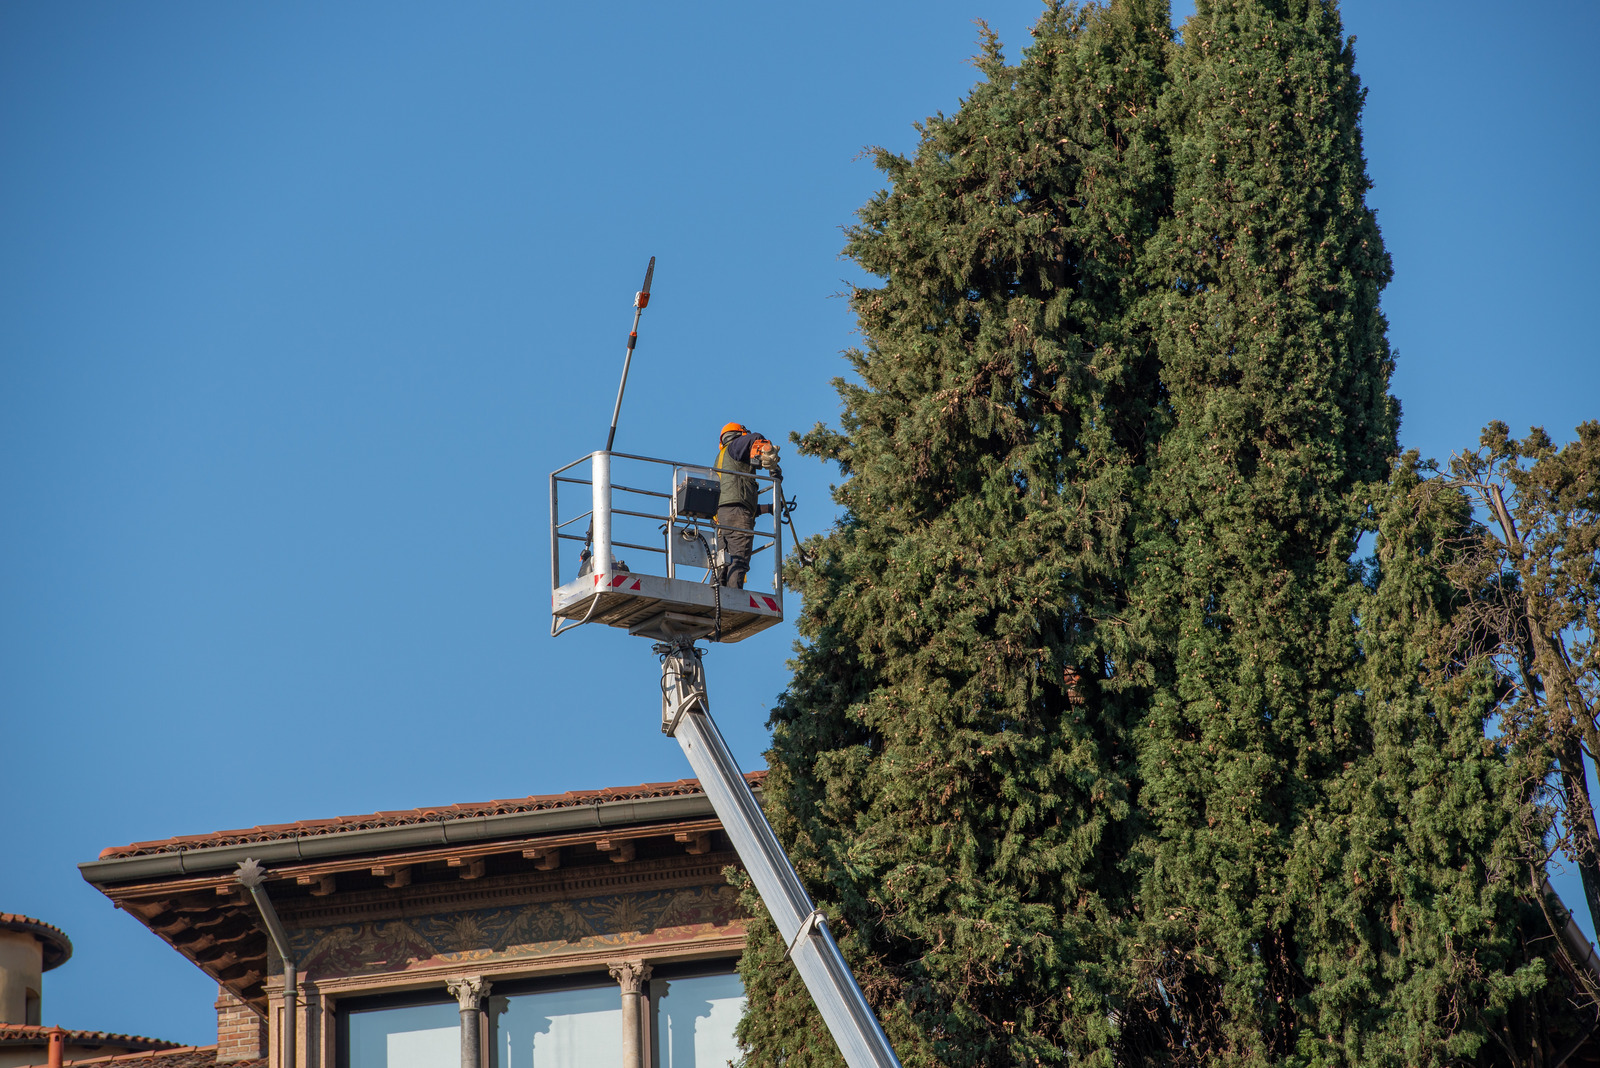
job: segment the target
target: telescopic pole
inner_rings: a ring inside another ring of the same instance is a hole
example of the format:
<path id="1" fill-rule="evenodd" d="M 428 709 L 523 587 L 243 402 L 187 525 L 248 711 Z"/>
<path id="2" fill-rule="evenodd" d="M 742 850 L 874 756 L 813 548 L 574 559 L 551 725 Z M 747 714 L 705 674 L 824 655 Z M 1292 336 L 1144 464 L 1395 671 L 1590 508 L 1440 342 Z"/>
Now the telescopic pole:
<path id="1" fill-rule="evenodd" d="M 641 291 L 637 292 L 634 305 L 636 310 L 635 315 L 628 339 L 623 370 L 606 444 L 605 451 L 609 453 L 612 449 L 632 356 L 637 340 L 637 329 L 642 312 L 649 302 L 651 284 L 656 257 L 651 256 Z"/>

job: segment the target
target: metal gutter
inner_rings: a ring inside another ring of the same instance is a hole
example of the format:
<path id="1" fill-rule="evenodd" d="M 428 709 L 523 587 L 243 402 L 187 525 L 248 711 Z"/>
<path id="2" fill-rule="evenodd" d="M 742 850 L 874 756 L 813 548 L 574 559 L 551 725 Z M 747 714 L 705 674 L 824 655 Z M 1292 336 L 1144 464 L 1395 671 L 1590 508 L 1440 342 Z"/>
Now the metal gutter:
<path id="1" fill-rule="evenodd" d="M 1573 918 L 1569 910 L 1563 933 L 1569 948 L 1580 961 L 1596 978 L 1600 978 L 1600 956 L 1583 931 Z"/>
<path id="2" fill-rule="evenodd" d="M 613 828 L 654 822 L 716 815 L 709 799 L 703 794 L 604 802 L 530 812 L 447 819 L 407 825 L 289 836 L 281 839 L 225 845 L 79 863 L 80 874 L 95 886 L 173 876 L 229 871 L 250 857 L 267 864 L 358 854 L 391 852 L 485 841 L 490 839 L 589 829 Z"/>
<path id="3" fill-rule="evenodd" d="M 1596 979 L 1600 979 L 1600 955 L 1589 941 L 1586 934 L 1576 922 L 1573 911 L 1565 903 L 1546 876 L 1542 881 L 1541 890 L 1545 895 L 1555 897 L 1566 914 L 1566 922 L 1558 933 L 1562 938 L 1574 960 L 1584 966 Z"/>

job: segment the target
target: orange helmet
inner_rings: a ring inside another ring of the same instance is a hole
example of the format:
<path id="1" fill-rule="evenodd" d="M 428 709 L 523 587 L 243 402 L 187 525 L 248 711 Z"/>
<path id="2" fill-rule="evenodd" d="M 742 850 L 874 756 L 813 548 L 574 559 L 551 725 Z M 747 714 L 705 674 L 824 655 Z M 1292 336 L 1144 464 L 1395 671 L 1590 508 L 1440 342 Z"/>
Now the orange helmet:
<path id="1" fill-rule="evenodd" d="M 719 438 L 731 432 L 734 432 L 742 435 L 750 432 L 747 427 L 738 422 L 730 422 L 723 427 L 720 433 Z"/>

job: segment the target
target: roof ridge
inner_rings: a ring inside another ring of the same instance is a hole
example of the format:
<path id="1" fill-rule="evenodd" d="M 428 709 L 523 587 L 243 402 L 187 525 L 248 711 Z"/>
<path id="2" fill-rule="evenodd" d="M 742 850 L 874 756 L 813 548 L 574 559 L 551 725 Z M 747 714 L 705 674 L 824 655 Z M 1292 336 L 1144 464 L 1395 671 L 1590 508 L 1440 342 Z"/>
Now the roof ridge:
<path id="1" fill-rule="evenodd" d="M 407 809 L 258 826 L 140 842 L 102 850 L 98 859 L 109 860 L 238 844 L 246 844 L 421 823 L 441 823 L 464 819 L 703 793 L 697 777 L 677 780 L 543 795 Z M 767 777 L 765 769 L 745 773 L 745 778 L 753 784 Z"/>
<path id="2" fill-rule="evenodd" d="M 68 1059 L 63 1062 L 63 1066 L 80 1066 L 149 1063 L 158 1065 L 165 1060 L 183 1061 L 191 1068 L 200 1068 L 192 1061 L 185 1061 L 188 1057 L 197 1055 L 202 1058 L 209 1054 L 209 1062 L 202 1060 L 200 1064 L 216 1065 L 216 1057 L 219 1051 L 218 1044 L 203 1046 L 185 1046 L 162 1050 L 154 1050 L 87 1058 Z M 266 1064 L 266 1057 L 254 1057 L 228 1063 L 228 1068 L 255 1068 Z M 47 1064 L 27 1068 L 48 1068 Z"/>
<path id="3" fill-rule="evenodd" d="M 150 1044 L 158 1049 L 138 1052 L 164 1052 L 171 1049 L 180 1048 L 178 1043 L 154 1037 L 122 1033 L 75 1029 L 53 1025 L 11 1024 L 0 1024 L 0 1038 L 18 1038 L 36 1036 L 44 1039 L 57 1030 L 69 1037 L 82 1037 L 115 1041 L 125 1040 L 145 1044 Z"/>

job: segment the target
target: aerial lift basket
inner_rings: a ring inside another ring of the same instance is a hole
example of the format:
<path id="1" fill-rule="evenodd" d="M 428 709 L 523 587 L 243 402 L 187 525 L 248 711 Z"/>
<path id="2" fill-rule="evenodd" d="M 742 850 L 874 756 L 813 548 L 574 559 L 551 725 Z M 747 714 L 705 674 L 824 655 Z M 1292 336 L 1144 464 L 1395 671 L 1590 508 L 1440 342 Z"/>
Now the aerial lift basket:
<path id="1" fill-rule="evenodd" d="M 599 451 L 568 464 L 550 475 L 552 635 L 585 623 L 599 623 L 660 640 L 688 637 L 737 642 L 783 621 L 781 506 L 757 517 L 748 589 L 719 586 L 717 578 L 721 556 L 714 519 L 719 488 L 717 469 L 650 457 Z M 762 473 L 743 475 L 758 482 L 761 503 L 771 505 L 783 501 L 781 479 Z"/>

